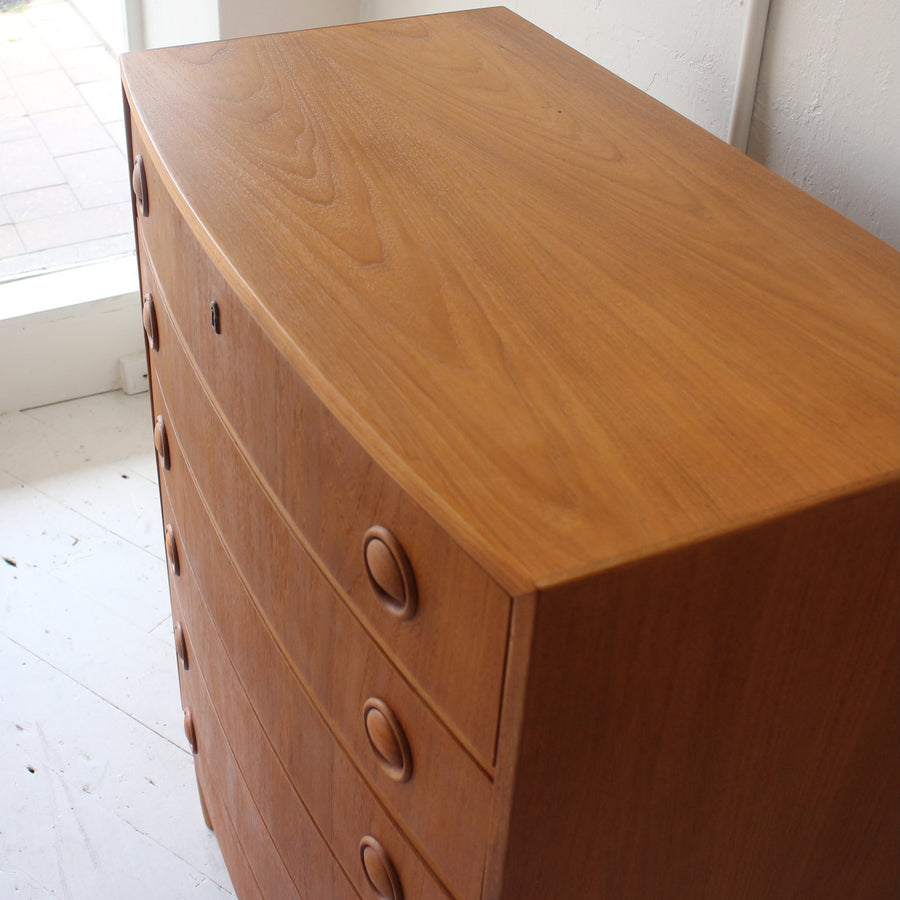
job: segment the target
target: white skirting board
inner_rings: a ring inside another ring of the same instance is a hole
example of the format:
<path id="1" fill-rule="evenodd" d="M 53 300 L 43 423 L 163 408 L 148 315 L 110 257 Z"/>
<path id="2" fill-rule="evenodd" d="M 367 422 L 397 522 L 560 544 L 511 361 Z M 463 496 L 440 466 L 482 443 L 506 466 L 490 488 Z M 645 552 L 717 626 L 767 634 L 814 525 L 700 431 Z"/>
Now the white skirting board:
<path id="1" fill-rule="evenodd" d="M 0 413 L 30 408 L 113 390 L 122 386 L 121 358 L 141 352 L 144 347 L 136 264 L 133 256 L 107 262 L 0 285 Z"/>

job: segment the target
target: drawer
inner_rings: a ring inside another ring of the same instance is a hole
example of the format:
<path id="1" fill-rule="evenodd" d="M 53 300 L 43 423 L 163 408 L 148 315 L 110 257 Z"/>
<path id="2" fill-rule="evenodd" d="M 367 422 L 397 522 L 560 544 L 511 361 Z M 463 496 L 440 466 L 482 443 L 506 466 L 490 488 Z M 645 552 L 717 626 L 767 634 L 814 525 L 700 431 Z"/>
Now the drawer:
<path id="1" fill-rule="evenodd" d="M 173 498 L 181 527 L 180 542 L 205 588 L 208 606 L 238 668 L 248 680 L 269 667 L 281 670 L 287 693 L 307 692 L 377 792 L 459 896 L 477 896 L 488 833 L 492 794 L 491 781 L 406 683 L 296 541 L 245 465 L 190 369 L 175 337 L 165 345 L 166 365 L 155 368 L 152 381 L 156 410 L 166 424 L 170 467 L 160 481 Z M 271 681 L 260 674 L 258 683 L 246 685 L 257 710 L 271 709 L 268 718 L 261 717 L 273 736 L 284 714 L 286 701 L 274 702 Z M 215 532 L 219 531 L 249 591 L 221 583 L 223 551 Z M 457 804 L 466 797 L 466 817 L 447 817 L 442 813 Z M 398 771 L 395 758 L 398 743 L 410 762 L 408 772 Z M 191 472 L 214 511 L 214 527 L 195 488 Z M 167 335 L 169 318 L 161 310 L 160 328 Z M 249 656 L 243 641 L 251 642 L 258 652 Z M 291 753 L 291 744 L 275 743 L 283 753 Z M 388 741 L 388 753 L 375 752 Z"/>
<path id="2" fill-rule="evenodd" d="M 215 577 L 206 582 L 204 573 L 194 570 L 194 549 L 180 535 L 193 534 L 190 523 L 185 525 L 174 508 L 185 506 L 162 488 L 163 517 L 175 527 L 181 560 L 179 580 L 189 576 L 204 587 L 182 611 L 183 624 L 192 652 L 188 677 L 196 667 L 214 699 L 195 716 L 199 759 L 204 757 L 204 721 L 218 723 L 220 731 L 212 737 L 227 745 L 284 863 L 304 897 L 353 896 L 346 891 L 331 892 L 321 878 L 320 846 L 323 838 L 360 897 L 375 899 L 362 866 L 359 846 L 365 837 L 374 837 L 385 850 L 407 897 L 446 900 L 450 897 L 366 785 L 357 771 L 263 629 L 253 628 L 246 614 L 253 606 L 236 573 L 219 545 Z M 201 539 L 215 545 L 215 535 L 207 525 Z M 316 834 L 307 826 L 314 822 Z"/>
<path id="3" fill-rule="evenodd" d="M 260 887 L 253 873 L 243 847 L 238 837 L 234 824 L 216 790 L 216 780 L 199 761 L 195 759 L 195 768 L 198 784 L 207 802 L 207 807 L 215 825 L 215 834 L 228 868 L 229 875 L 236 893 L 240 900 L 267 900 L 267 896 Z"/>
<path id="4" fill-rule="evenodd" d="M 144 293 L 155 283 L 163 284 L 171 313 L 213 395 L 267 488 L 279 501 L 295 529 L 352 604 L 359 617 L 409 679 L 453 728 L 487 770 L 493 767 L 510 609 L 510 599 L 361 449 L 270 342 L 200 248 L 166 193 L 136 134 L 134 151 L 144 156 L 150 215 L 137 217 Z M 385 527 L 393 537 L 369 544 L 371 566 L 367 567 L 363 544 L 373 525 Z M 416 597 L 415 607 L 386 600 L 406 588 L 405 597 Z M 213 326 L 209 304 L 217 302 L 218 332 Z M 375 588 L 368 568 L 388 591 Z"/>
<path id="5" fill-rule="evenodd" d="M 349 886 L 326 845 L 310 820 L 296 823 L 304 846 L 310 848 L 305 855 L 308 872 L 302 873 L 306 881 L 294 883 L 252 798 L 214 710 L 223 702 L 221 691 L 212 686 L 213 699 L 201 673 L 201 667 L 191 651 L 186 669 L 179 659 L 182 706 L 190 716 L 196 742 L 195 764 L 204 799 L 219 840 L 225 844 L 230 836 L 240 848 L 237 865 L 233 865 L 234 855 L 223 845 L 224 856 L 235 871 L 229 870 L 240 896 L 274 897 L 295 900 L 314 895 L 304 890 L 310 885 L 330 884 L 334 888 L 328 896 L 356 898 L 357 894 Z M 185 634 L 188 630 L 186 624 L 202 606 L 189 565 L 183 565 L 178 576 L 170 574 L 173 620 Z"/>

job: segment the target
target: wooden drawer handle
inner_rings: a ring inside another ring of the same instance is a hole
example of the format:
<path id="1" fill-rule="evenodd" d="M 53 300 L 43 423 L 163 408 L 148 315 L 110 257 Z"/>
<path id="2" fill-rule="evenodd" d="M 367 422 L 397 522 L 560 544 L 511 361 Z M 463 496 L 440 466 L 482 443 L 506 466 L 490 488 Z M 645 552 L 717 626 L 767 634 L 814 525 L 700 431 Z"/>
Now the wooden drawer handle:
<path id="1" fill-rule="evenodd" d="M 417 606 L 417 590 L 415 578 L 411 565 L 402 546 L 388 529 L 379 525 L 369 528 L 364 537 L 363 545 L 365 568 L 371 584 L 377 596 L 391 613 L 401 619 L 410 619 L 415 615 Z"/>
<path id="2" fill-rule="evenodd" d="M 149 216 L 149 203 L 148 199 L 145 169 L 141 154 L 135 158 L 133 167 L 132 178 L 132 185 L 138 210 L 143 217 Z"/>
<path id="3" fill-rule="evenodd" d="M 365 702 L 363 711 L 366 734 L 372 749 L 382 767 L 393 780 L 403 783 L 412 777 L 412 757 L 409 744 L 403 729 L 393 712 L 384 701 L 378 698 L 370 698 Z"/>
<path id="4" fill-rule="evenodd" d="M 147 293 L 143 298 L 142 307 L 142 315 L 143 325 L 148 341 L 151 350 L 159 351 L 159 338 L 158 325 L 155 304 L 151 293 Z"/>
<path id="5" fill-rule="evenodd" d="M 389 856 L 380 843 L 374 837 L 366 835 L 360 842 L 360 854 L 364 872 L 369 883 L 380 900 L 402 900 L 403 895 L 400 881 L 395 868 Z"/>
<path id="6" fill-rule="evenodd" d="M 187 708 L 184 712 L 184 731 L 192 753 L 196 755 L 198 750 L 196 730 L 191 711 Z"/>
<path id="7" fill-rule="evenodd" d="M 162 415 L 157 415 L 154 426 L 154 444 L 161 463 L 165 470 L 169 470 L 171 466 L 171 462 L 168 438 L 165 423 Z"/>
<path id="8" fill-rule="evenodd" d="M 183 626 L 179 623 L 174 624 L 174 639 L 176 655 L 185 671 L 189 669 L 189 661 L 187 647 L 187 643 Z"/>
<path id="9" fill-rule="evenodd" d="M 165 528 L 165 546 L 167 559 L 174 575 L 179 577 L 180 573 L 180 563 L 178 549 L 173 526 L 169 523 Z"/>

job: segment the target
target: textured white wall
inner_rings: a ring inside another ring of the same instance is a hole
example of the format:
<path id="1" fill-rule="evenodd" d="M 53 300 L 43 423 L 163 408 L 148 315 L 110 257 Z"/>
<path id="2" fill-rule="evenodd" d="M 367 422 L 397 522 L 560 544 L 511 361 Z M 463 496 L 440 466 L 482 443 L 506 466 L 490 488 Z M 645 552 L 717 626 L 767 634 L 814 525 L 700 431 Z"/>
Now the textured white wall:
<path id="1" fill-rule="evenodd" d="M 895 0 L 772 0 L 749 152 L 755 158 L 893 245 L 900 248 L 900 92 L 897 70 L 900 59 L 900 4 Z M 525 0 L 509 0 L 504 4 L 721 138 L 727 134 L 746 8 L 741 0 Z M 361 0 L 362 19 L 390 18 L 497 4 L 490 2 L 443 2 L 439 0 Z"/>
<path id="2" fill-rule="evenodd" d="M 515 0 L 512 9 L 703 127 L 721 137 L 727 133 L 733 87 L 741 38 L 743 18 L 740 0 L 720 0 L 714 5 L 705 0 L 644 0 L 640 4 L 629 0 L 581 0 L 575 3 L 551 3 L 546 0 Z"/>
<path id="3" fill-rule="evenodd" d="M 750 155 L 900 249 L 900 5 L 896 0 L 772 0 L 749 148 Z"/>
<path id="4" fill-rule="evenodd" d="M 714 5 L 707 0 L 580 0 L 508 0 L 504 2 L 442 2 L 438 0 L 362 0 L 361 18 L 374 20 L 477 7 L 504 5 L 722 138 L 727 132 L 743 22 L 742 0 L 719 0 Z"/>

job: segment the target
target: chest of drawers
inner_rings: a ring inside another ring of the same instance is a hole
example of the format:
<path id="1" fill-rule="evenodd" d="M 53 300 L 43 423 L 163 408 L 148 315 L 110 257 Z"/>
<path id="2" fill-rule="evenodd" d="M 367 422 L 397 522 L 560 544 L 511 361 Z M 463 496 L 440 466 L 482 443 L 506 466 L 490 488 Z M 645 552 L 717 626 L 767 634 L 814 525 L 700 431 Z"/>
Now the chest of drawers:
<path id="1" fill-rule="evenodd" d="M 900 256 L 890 248 L 509 12 L 493 9 L 127 54 L 122 65 L 162 508 L 185 722 L 204 802 L 241 900 L 648 898 L 883 898 L 897 891 L 898 785 L 898 307 Z"/>

